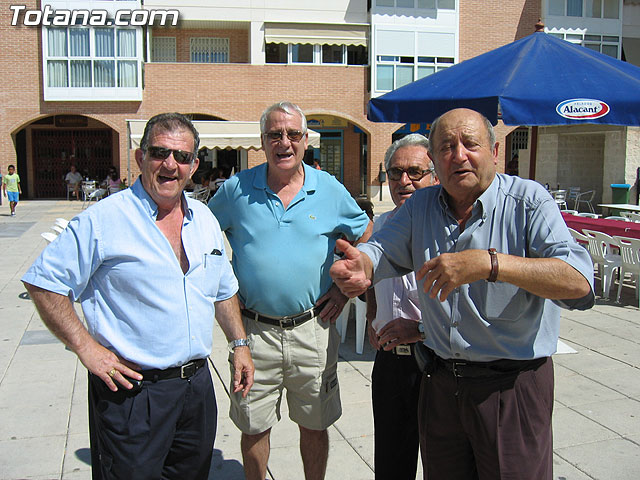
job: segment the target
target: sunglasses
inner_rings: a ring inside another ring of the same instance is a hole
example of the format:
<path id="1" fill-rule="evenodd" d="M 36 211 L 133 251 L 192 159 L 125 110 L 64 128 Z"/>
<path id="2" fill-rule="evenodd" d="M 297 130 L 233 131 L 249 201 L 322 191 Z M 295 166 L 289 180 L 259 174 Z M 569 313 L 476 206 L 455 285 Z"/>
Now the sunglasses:
<path id="1" fill-rule="evenodd" d="M 176 162 L 180 164 L 189 164 L 193 161 L 195 153 L 191 152 L 188 152 L 180 150 L 176 150 L 155 146 L 148 146 L 147 151 L 152 158 L 166 160 L 172 153 Z"/>
<path id="2" fill-rule="evenodd" d="M 276 131 L 268 132 L 264 134 L 268 140 L 274 143 L 281 141 L 285 134 L 291 142 L 296 143 L 300 141 L 304 135 L 304 133 L 300 131 L 296 130 L 290 130 L 285 132 L 281 131 Z"/>
<path id="3" fill-rule="evenodd" d="M 399 181 L 402 177 L 403 173 L 406 173 L 409 179 L 413 181 L 417 181 L 421 179 L 428 174 L 433 172 L 432 168 L 424 170 L 418 167 L 409 167 L 407 170 L 396 167 L 386 170 L 390 180 Z"/>

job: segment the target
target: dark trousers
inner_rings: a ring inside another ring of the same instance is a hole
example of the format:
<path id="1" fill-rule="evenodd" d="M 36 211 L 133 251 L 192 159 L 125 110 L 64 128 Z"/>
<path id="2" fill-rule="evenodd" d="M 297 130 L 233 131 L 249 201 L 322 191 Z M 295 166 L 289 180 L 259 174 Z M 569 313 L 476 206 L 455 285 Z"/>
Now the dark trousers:
<path id="1" fill-rule="evenodd" d="M 403 356 L 378 350 L 372 372 L 372 395 L 375 435 L 375 449 L 374 456 L 376 480 L 415 480 L 416 476 L 419 442 L 417 410 L 419 396 L 421 373 L 418 368 L 413 355 Z"/>
<path id="2" fill-rule="evenodd" d="M 145 380 L 139 393 L 131 393 L 123 389 L 113 392 L 96 376 L 89 374 L 89 420 L 93 479 L 208 479 L 217 424 L 217 410 L 213 385 L 207 364 L 188 379 L 174 378 L 154 382 Z"/>
<path id="3" fill-rule="evenodd" d="M 517 372 L 489 377 L 467 378 L 458 378 L 437 362 L 431 374 L 423 376 L 419 405 L 420 442 L 425 474 L 431 480 L 552 480 L 552 420 L 554 376 L 552 359 L 548 358 L 537 366 Z"/>

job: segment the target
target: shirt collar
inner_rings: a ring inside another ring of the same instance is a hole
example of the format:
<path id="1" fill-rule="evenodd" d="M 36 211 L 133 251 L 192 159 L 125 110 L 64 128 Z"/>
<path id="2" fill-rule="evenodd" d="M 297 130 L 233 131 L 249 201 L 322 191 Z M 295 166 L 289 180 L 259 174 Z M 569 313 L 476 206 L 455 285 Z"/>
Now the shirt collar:
<path id="1" fill-rule="evenodd" d="M 317 171 L 316 169 L 312 168 L 303 162 L 304 174 L 305 175 L 302 190 L 306 193 L 314 192 L 316 190 L 318 181 L 318 176 L 321 172 Z M 265 190 L 268 188 L 267 179 L 267 164 L 266 162 L 256 167 L 256 174 L 253 183 L 254 188 Z"/>
<path id="2" fill-rule="evenodd" d="M 472 216 L 473 216 L 482 212 L 483 221 L 486 218 L 487 214 L 495 209 L 496 205 L 496 194 L 499 188 L 500 181 L 497 173 L 489 186 L 474 203 Z M 440 186 L 440 191 L 438 196 L 440 204 L 444 211 L 451 211 L 448 204 L 448 200 L 449 196 L 445 189 Z"/>
<path id="3" fill-rule="evenodd" d="M 156 203 L 143 187 L 141 176 L 140 175 L 131 188 L 132 192 L 140 201 L 148 215 L 155 220 L 158 214 L 158 208 Z M 186 222 L 192 221 L 193 213 L 183 192 L 181 195 L 181 200 L 184 213 L 186 211 L 185 218 Z"/>

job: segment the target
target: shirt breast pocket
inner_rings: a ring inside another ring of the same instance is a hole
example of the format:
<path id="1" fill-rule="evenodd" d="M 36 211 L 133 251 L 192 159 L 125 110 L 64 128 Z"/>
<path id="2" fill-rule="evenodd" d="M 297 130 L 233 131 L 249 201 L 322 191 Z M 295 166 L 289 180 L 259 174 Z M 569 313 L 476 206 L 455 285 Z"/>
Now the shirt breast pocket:
<path id="1" fill-rule="evenodd" d="M 227 261 L 226 256 L 215 253 L 204 255 L 203 263 L 199 280 L 201 290 L 208 296 L 215 299 L 217 296 L 222 271 L 224 266 L 223 262 Z"/>
<path id="2" fill-rule="evenodd" d="M 527 296 L 525 291 L 514 285 L 500 282 L 501 283 L 490 283 L 486 284 L 486 294 L 484 304 L 484 315 L 487 320 L 516 321 L 521 318 L 523 314 L 526 314 L 528 301 Z"/>

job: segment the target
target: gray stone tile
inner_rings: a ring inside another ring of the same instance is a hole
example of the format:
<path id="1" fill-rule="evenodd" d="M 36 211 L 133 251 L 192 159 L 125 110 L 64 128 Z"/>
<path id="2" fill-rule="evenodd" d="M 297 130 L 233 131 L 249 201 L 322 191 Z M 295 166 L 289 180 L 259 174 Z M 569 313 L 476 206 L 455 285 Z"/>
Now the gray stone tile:
<path id="1" fill-rule="evenodd" d="M 554 408 L 553 421 L 553 435 L 554 449 L 563 448 L 582 444 L 586 442 L 590 442 L 618 438 L 617 434 L 604 426 L 580 413 L 571 408 L 563 407 L 558 408 Z"/>
<path id="2" fill-rule="evenodd" d="M 31 330 L 25 332 L 20 342 L 20 345 L 33 345 L 56 344 L 61 344 L 60 340 L 59 340 L 48 330 Z"/>
<path id="3" fill-rule="evenodd" d="M 606 355 L 610 355 L 611 357 L 616 358 L 629 365 L 640 368 L 640 345 L 637 341 L 633 342 L 624 340 L 619 340 L 615 346 L 608 346 L 600 348 L 600 352 Z"/>
<path id="4" fill-rule="evenodd" d="M 598 351 L 588 350 L 581 347 L 577 354 L 571 355 L 554 356 L 553 361 L 558 364 L 578 373 L 586 375 L 595 371 L 610 370 L 625 365 L 614 358 L 604 355 Z M 574 344 L 569 343 L 569 345 L 575 348 Z"/>
<path id="5" fill-rule="evenodd" d="M 576 468 L 572 465 L 557 455 L 554 454 L 553 461 L 553 480 L 592 480 L 592 478 Z"/>
<path id="6" fill-rule="evenodd" d="M 358 403 L 343 404 L 343 412 L 342 417 L 334 424 L 345 438 L 352 438 L 369 435 L 373 435 L 374 431 L 373 422 L 373 412 L 370 399 Z"/>
<path id="7" fill-rule="evenodd" d="M 588 472 L 590 477 L 596 479 L 637 480 L 640 469 L 640 445 L 620 438 L 595 442 L 556 450 L 557 455 L 583 472 Z"/>
<path id="8" fill-rule="evenodd" d="M 0 465 L 2 465 L 2 478 L 9 479 L 17 479 L 34 477 L 49 478 L 61 478 L 62 464 L 66 440 L 66 435 L 50 435 L 12 440 L 0 440 Z"/>
<path id="9" fill-rule="evenodd" d="M 90 473 L 91 469 L 90 444 L 88 432 L 85 433 L 68 435 L 63 467 L 64 479 L 68 475 L 66 474 L 78 472 Z"/>
<path id="10" fill-rule="evenodd" d="M 640 369 L 626 365 L 622 365 L 614 370 L 597 371 L 589 372 L 586 376 L 602 384 L 627 396 L 640 400 Z"/>
<path id="11" fill-rule="evenodd" d="M 575 409 L 583 415 L 604 426 L 612 430 L 621 436 L 626 436 L 640 432 L 640 402 L 632 399 L 621 399 L 604 402 L 575 406 Z"/>
<path id="12" fill-rule="evenodd" d="M 602 401 L 606 401 L 620 399 L 625 397 L 619 393 L 583 376 L 579 375 L 571 378 L 571 381 L 567 381 L 567 378 L 557 380 L 555 386 L 555 400 L 566 406 L 573 406 L 592 403 Z"/>

